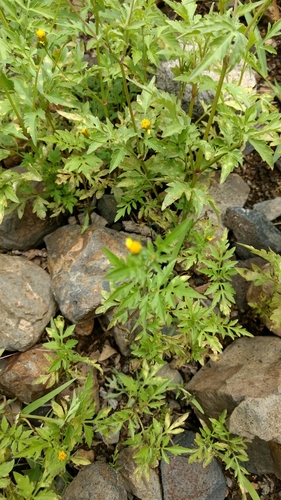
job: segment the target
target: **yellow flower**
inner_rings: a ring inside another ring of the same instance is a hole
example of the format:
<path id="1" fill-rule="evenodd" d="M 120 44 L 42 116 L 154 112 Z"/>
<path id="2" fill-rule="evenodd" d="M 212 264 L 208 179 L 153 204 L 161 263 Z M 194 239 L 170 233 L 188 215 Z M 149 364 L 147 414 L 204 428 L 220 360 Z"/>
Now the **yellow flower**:
<path id="1" fill-rule="evenodd" d="M 81 131 L 81 132 L 85 137 L 89 137 L 89 133 L 87 129 L 86 128 L 82 128 Z"/>
<path id="2" fill-rule="evenodd" d="M 142 247 L 141 243 L 135 240 L 130 239 L 132 238 L 127 238 L 126 241 L 126 246 L 129 251 L 133 254 L 137 254 L 141 251 Z"/>
<path id="3" fill-rule="evenodd" d="M 64 451 L 59 451 L 58 454 L 58 460 L 63 461 L 64 461 L 67 455 Z"/>
<path id="4" fill-rule="evenodd" d="M 146 119 L 144 119 L 141 121 L 141 125 L 142 129 L 146 130 L 149 135 L 151 131 L 151 129 L 150 131 L 151 125 L 151 124 L 150 120 Z"/>
<path id="5" fill-rule="evenodd" d="M 213 238 L 210 236 L 208 236 L 206 237 L 207 241 L 212 241 Z"/>
<path id="6" fill-rule="evenodd" d="M 46 34 L 45 30 L 41 29 L 39 29 L 36 31 L 36 35 L 39 41 L 39 43 L 43 44 L 44 45 L 46 41 Z"/>

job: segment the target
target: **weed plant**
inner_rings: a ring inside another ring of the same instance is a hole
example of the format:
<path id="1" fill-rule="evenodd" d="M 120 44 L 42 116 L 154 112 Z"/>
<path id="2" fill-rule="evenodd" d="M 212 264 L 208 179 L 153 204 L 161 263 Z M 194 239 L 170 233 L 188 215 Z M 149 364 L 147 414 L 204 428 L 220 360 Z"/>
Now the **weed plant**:
<path id="1" fill-rule="evenodd" d="M 113 325 L 135 317 L 138 332 L 131 350 L 139 368 L 134 378 L 117 372 L 108 384 L 114 397 L 125 398 L 124 409 L 111 413 L 111 406 L 97 413 L 90 398 L 91 376 L 85 383 L 85 390 L 75 393 L 70 401 L 55 402 L 54 398 L 62 388 L 55 389 L 46 397 L 52 400 L 52 414 L 41 418 L 42 428 L 33 427 L 30 406 L 34 410 L 42 404 L 42 399 L 8 418 L 10 403 L 2 404 L 0 483 L 3 499 L 58 499 L 57 478 L 61 475 L 67 483 L 66 463 L 86 463 L 72 452 L 84 442 L 91 447 L 94 430 L 106 436 L 121 429 L 127 434 L 127 444 L 135 447 L 137 463 L 140 471 L 157 465 L 159 459 L 168 460 L 167 451 L 182 454 L 185 450 L 168 443 L 172 435 L 181 431 L 187 414 L 175 420 L 166 407 L 165 393 L 173 388 L 170 380 L 159 380 L 158 371 L 163 362 L 173 358 L 179 367 L 193 359 L 203 364 L 207 356 L 215 358 L 222 350 L 223 338 L 250 335 L 229 317 L 235 294 L 229 281 L 234 272 L 233 250 L 229 249 L 226 232 L 220 239 L 208 217 L 209 206 L 216 210 L 207 184 L 213 172 L 219 170 L 221 183 L 243 160 L 243 149 L 248 141 L 271 168 L 280 155 L 280 116 L 269 94 L 260 95 L 241 85 L 245 71 L 254 70 L 266 77 L 265 53 L 275 51 L 268 41 L 281 34 L 281 22 L 270 25 L 264 38 L 259 35 L 256 24 L 272 1 L 263 0 L 227 8 L 227 0 L 222 0 L 204 16 L 197 14 L 197 0 L 164 1 L 174 14 L 172 20 L 158 8 L 155 0 L 42 0 L 2 0 L 0 7 L 0 156 L 3 166 L 0 173 L 0 220 L 14 209 L 22 216 L 27 202 L 32 201 L 34 212 L 41 218 L 85 211 L 85 227 L 96 202 L 105 192 L 114 194 L 118 204 L 117 220 L 132 215 L 152 229 L 153 239 L 146 244 L 128 238 L 128 258 L 120 259 L 105 249 L 112 268 L 108 276 L 112 287 L 98 313 L 114 308 Z M 247 457 L 243 441 L 228 434 L 224 413 L 220 420 L 210 422 L 210 429 L 203 427 L 202 439 L 197 436 L 198 451 L 191 451 L 191 459 L 209 460 L 217 455 L 234 469 L 245 499 L 247 489 L 254 500 L 258 497 L 239 462 Z M 73 331 L 53 322 L 49 331 L 52 338 L 50 347 L 59 353 L 50 375 L 52 383 L 58 381 L 63 371 L 71 369 L 71 376 L 78 360 L 69 337 Z M 178 95 L 170 94 L 157 88 L 157 70 L 165 61 L 172 62 Z M 209 102 L 201 102 L 201 116 L 195 116 L 195 105 L 201 92 L 207 90 L 212 97 Z M 190 279 L 196 273 L 205 277 L 205 291 L 196 290 Z M 182 110 L 181 103 L 187 84 L 192 91 L 188 112 Z M 21 167 L 16 169 L 4 168 L 10 157 Z M 231 79 L 231 71 L 239 64 L 240 75 L 236 81 Z M 29 468 L 17 471 L 23 455 Z M 177 390 L 189 399 L 183 388 Z M 36 182 L 41 182 L 42 189 L 36 189 Z"/>

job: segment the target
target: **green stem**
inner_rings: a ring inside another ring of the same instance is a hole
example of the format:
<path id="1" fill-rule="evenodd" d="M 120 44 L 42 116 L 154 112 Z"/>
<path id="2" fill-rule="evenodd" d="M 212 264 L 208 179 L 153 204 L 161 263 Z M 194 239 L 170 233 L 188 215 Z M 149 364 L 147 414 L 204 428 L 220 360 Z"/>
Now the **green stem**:
<path id="1" fill-rule="evenodd" d="M 0 9 L 0 17 L 2 20 L 4 24 L 6 29 L 9 29 L 9 25 L 8 24 L 5 16 L 3 12 L 2 13 L 2 9 Z"/>
<path id="2" fill-rule="evenodd" d="M 37 87 L 39 74 L 42 64 L 43 60 L 45 56 L 45 51 L 42 51 L 42 55 L 37 69 L 36 68 L 36 73 L 35 77 L 34 86 L 33 98 L 32 107 L 32 111 L 35 111 L 37 95 Z"/>
<path id="3" fill-rule="evenodd" d="M 204 141 L 207 141 L 213 122 L 214 117 L 216 112 L 218 103 L 227 69 L 227 58 L 225 57 L 223 61 L 220 77 L 218 84 L 211 111 L 206 127 L 203 138 Z M 196 167 L 191 184 L 192 189 L 195 185 L 199 175 L 201 174 L 201 165 L 203 158 L 203 150 L 200 150 L 197 156 L 196 161 Z"/>
<path id="4" fill-rule="evenodd" d="M 96 1 L 92 1 L 92 2 L 95 20 L 96 34 L 96 53 L 97 61 L 99 69 L 98 70 L 100 86 L 101 90 L 102 100 L 102 105 L 104 110 L 105 116 L 107 119 L 109 116 L 107 104 L 107 101 L 105 93 L 102 70 L 101 65 L 100 44 L 98 40 L 100 21 L 99 14 Z"/>
<path id="5" fill-rule="evenodd" d="M 126 22 L 125 28 L 128 28 L 129 24 L 130 24 L 133 12 L 135 1 L 136 0 L 131 0 L 130 5 L 130 9 L 128 18 Z M 128 30 L 126 30 L 125 40 L 126 42 L 126 46 L 128 46 L 129 42 L 128 36 L 129 38 Z M 145 16 L 145 13 L 144 14 Z"/>
<path id="6" fill-rule="evenodd" d="M 194 83 L 192 83 L 191 96 L 191 98 L 189 106 L 188 116 L 192 119 L 193 110 L 195 102 L 196 96 L 197 96 L 198 84 Z"/>
<path id="7" fill-rule="evenodd" d="M 247 27 L 244 33 L 244 34 L 246 37 L 254 24 L 256 26 L 259 19 L 264 13 L 272 2 L 274 0 L 265 0 L 265 2 L 261 5 L 260 6 L 253 17 L 251 21 Z"/>

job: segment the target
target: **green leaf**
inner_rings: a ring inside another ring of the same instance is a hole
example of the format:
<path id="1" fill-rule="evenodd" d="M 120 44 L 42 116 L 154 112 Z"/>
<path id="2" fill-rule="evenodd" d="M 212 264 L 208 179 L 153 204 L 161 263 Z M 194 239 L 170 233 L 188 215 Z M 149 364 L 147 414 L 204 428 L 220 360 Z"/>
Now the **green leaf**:
<path id="1" fill-rule="evenodd" d="M 49 393 L 38 399 L 27 406 L 20 412 L 23 414 L 29 414 L 31 413 L 43 405 L 50 400 L 54 398 L 62 391 L 70 385 L 77 379 L 75 378 L 68 381 L 61 386 L 55 389 Z"/>
<path id="2" fill-rule="evenodd" d="M 24 113 L 23 120 L 24 120 L 24 124 L 27 130 L 31 137 L 34 144 L 37 145 L 37 127 L 38 129 L 39 122 L 38 118 L 41 118 L 42 122 L 45 118 L 45 112 L 41 109 L 37 109 L 39 110 Z"/>
<path id="3" fill-rule="evenodd" d="M 240 475 L 240 484 L 245 492 L 245 488 L 247 490 L 250 495 L 252 499 L 253 500 L 260 500 L 260 498 L 253 486 L 247 478 L 243 475 L 242 474 L 242 479 Z"/>
<path id="4" fill-rule="evenodd" d="M 191 190 L 188 185 L 181 181 L 175 181 L 167 184 L 169 186 L 166 190 L 166 195 L 162 204 L 161 210 L 164 211 L 165 209 L 176 201 L 180 199 L 183 194 L 183 192 L 188 200 L 190 198 Z"/>
<path id="5" fill-rule="evenodd" d="M 176 77 L 175 80 L 185 81 L 190 82 L 194 81 L 197 77 L 202 75 L 203 72 L 217 61 L 221 62 L 227 54 L 234 37 L 234 32 L 229 34 L 220 36 L 215 39 L 210 45 L 209 51 L 205 57 L 201 62 L 196 68 L 196 69 L 192 71 L 188 78 L 184 77 Z"/>
<path id="6" fill-rule="evenodd" d="M 122 162 L 126 154 L 126 151 L 124 147 L 120 147 L 120 148 L 115 150 L 112 154 L 111 159 L 109 171 L 110 173 L 116 169 Z"/>
<path id="7" fill-rule="evenodd" d="M 17 196 L 14 190 L 11 186 L 7 185 L 6 185 L 4 189 L 4 191 L 6 198 L 11 200 L 12 201 L 16 203 L 19 203 L 20 201 Z"/>
<path id="8" fill-rule="evenodd" d="M 10 460 L 12 461 L 9 461 L 0 465 L 0 477 L 2 478 L 8 476 L 9 474 L 12 470 L 14 466 L 15 462 L 15 460 Z"/>
<path id="9" fill-rule="evenodd" d="M 271 148 L 265 143 L 265 141 L 250 138 L 249 141 L 250 143 L 260 155 L 263 160 L 270 166 L 273 166 L 273 152 Z"/>

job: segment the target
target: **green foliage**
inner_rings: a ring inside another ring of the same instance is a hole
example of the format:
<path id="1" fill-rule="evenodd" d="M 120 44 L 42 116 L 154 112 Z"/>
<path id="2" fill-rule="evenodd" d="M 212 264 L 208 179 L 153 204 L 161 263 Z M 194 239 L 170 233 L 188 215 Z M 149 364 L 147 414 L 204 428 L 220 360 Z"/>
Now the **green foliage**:
<path id="1" fill-rule="evenodd" d="M 66 469 L 66 465 L 71 462 L 77 465 L 86 465 L 90 463 L 79 452 L 79 445 L 85 441 L 90 447 L 93 439 L 93 417 L 95 413 L 95 406 L 92 396 L 93 379 L 91 372 L 81 389 L 73 393 L 72 399 L 62 398 L 58 404 L 53 398 L 51 415 L 45 417 L 29 413 L 47 401 L 45 396 L 25 407 L 23 411 L 13 414 L 13 401 L 4 401 L 0 408 L 1 423 L 0 434 L 0 490 L 2 487 L 3 498 L 19 500 L 31 500 L 35 499 L 56 500 L 61 498 L 56 489 L 58 478 L 62 479 L 65 484 L 70 481 Z M 34 427 L 32 424 L 33 419 L 41 421 L 41 427 Z M 57 395 L 69 384 L 65 384 L 55 391 Z M 8 476 L 13 469 L 13 482 Z M 54 396 L 54 391 L 49 395 L 49 399 Z"/>
<path id="2" fill-rule="evenodd" d="M 165 398 L 166 392 L 178 387 L 169 379 L 157 375 L 162 365 L 158 363 L 149 363 L 144 359 L 141 368 L 136 374 L 135 378 L 116 371 L 107 384 L 113 392 L 108 393 L 107 398 L 117 398 L 123 394 L 127 400 L 123 408 L 104 418 L 97 425 L 97 430 L 107 437 L 121 430 L 121 428 L 126 429 L 127 437 L 124 444 L 131 446 L 135 449 L 134 458 L 137 464 L 136 473 L 141 476 L 143 472 L 149 476 L 149 468 L 156 467 L 160 459 L 170 462 L 167 453 L 180 454 L 185 453 L 185 448 L 180 446 L 171 446 L 170 441 L 171 437 L 183 431 L 182 426 L 190 413 L 186 413 L 173 421 Z M 188 393 L 184 395 L 192 400 Z"/>
<path id="3" fill-rule="evenodd" d="M 210 419 L 209 425 L 202 421 L 202 427 L 199 434 L 198 432 L 194 441 L 195 445 L 193 448 L 187 449 L 190 454 L 189 463 L 200 461 L 205 466 L 209 465 L 215 457 L 220 458 L 225 465 L 225 469 L 232 469 L 241 489 L 243 500 L 247 499 L 246 493 L 248 492 L 253 500 L 259 500 L 259 497 L 250 481 L 244 475 L 249 473 L 241 463 L 249 461 L 246 451 L 246 445 L 242 437 L 232 436 L 225 426 L 227 415 L 226 409 L 220 416 L 218 420 L 213 418 Z"/>
<path id="4" fill-rule="evenodd" d="M 268 293 L 260 293 L 258 302 L 256 303 L 252 302 L 249 304 L 257 313 L 259 315 L 271 323 L 272 328 L 280 328 L 281 324 L 281 256 L 271 251 L 253 249 L 253 247 L 244 245 L 247 248 L 253 253 L 262 258 L 270 264 L 263 269 L 252 263 L 252 270 L 239 268 L 239 274 L 244 277 L 248 281 L 252 281 L 255 286 L 265 285 Z"/>
<path id="5" fill-rule="evenodd" d="M 51 320 L 51 327 L 45 329 L 52 340 L 51 340 L 43 344 L 44 348 L 51 350 L 52 354 L 45 354 L 45 356 L 50 362 L 50 367 L 47 374 L 39 377 L 36 382 L 45 384 L 48 388 L 58 383 L 62 375 L 65 374 L 68 378 L 81 377 L 77 368 L 77 363 L 85 363 L 102 371 L 100 365 L 96 362 L 80 355 L 73 350 L 78 342 L 76 339 L 68 339 L 72 335 L 76 325 L 70 325 L 64 332 L 64 319 L 61 315 L 56 318 Z"/>
<path id="6" fill-rule="evenodd" d="M 112 265 L 112 269 L 107 276 L 108 281 L 115 283 L 111 294 L 105 293 L 104 305 L 97 310 L 98 314 L 114 307 L 114 316 L 108 328 L 117 323 L 125 324 L 131 316 L 136 317 L 135 328 L 139 327 L 140 331 L 136 337 L 132 354 L 150 360 L 155 359 L 160 362 L 164 357 L 173 355 L 181 366 L 189 360 L 196 360 L 203 364 L 207 356 L 216 356 L 222 349 L 221 338 L 228 336 L 232 338 L 242 335 L 251 335 L 237 324 L 237 320 L 229 320 L 230 306 L 234 301 L 234 291 L 229 281 L 234 272 L 235 261 L 230 259 L 234 250 L 228 250 L 227 234 L 215 245 L 205 237 L 204 250 L 205 258 L 201 259 L 198 270 L 209 277 L 209 284 L 204 293 L 199 293 L 189 282 L 190 277 L 186 272 L 191 270 L 183 267 L 180 275 L 175 270 L 181 247 L 189 244 L 193 223 L 188 218 L 163 239 L 159 235 L 154 243 L 150 242 L 136 255 L 129 253 L 126 259 L 118 258 L 105 248 L 106 254 Z M 190 262 L 187 257 L 183 262 Z M 189 255 L 187 249 L 184 255 Z"/>

